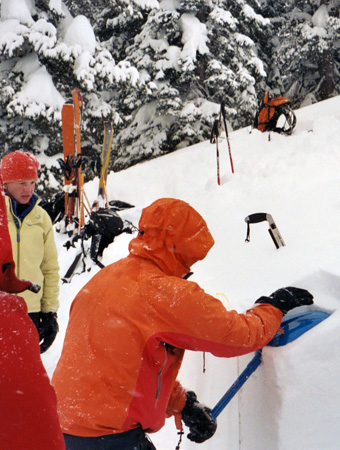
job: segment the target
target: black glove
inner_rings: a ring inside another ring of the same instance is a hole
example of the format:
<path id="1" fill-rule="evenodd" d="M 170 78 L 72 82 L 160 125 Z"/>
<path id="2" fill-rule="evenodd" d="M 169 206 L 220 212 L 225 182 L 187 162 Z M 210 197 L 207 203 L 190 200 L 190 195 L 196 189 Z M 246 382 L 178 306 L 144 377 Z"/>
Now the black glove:
<path id="1" fill-rule="evenodd" d="M 288 287 L 279 289 L 270 295 L 270 297 L 261 297 L 254 303 L 267 303 L 272 305 L 276 307 L 281 310 L 283 314 L 285 314 L 292 309 L 296 307 L 305 305 L 309 305 L 313 304 L 313 295 L 306 290 L 298 288 L 292 287 Z"/>
<path id="2" fill-rule="evenodd" d="M 58 332 L 59 328 L 57 321 L 57 313 L 53 312 L 47 313 L 40 313 L 40 321 L 38 330 L 39 334 L 40 346 L 40 353 L 44 353 L 52 344 L 55 339 Z"/>
<path id="3" fill-rule="evenodd" d="M 188 439 L 197 443 L 201 443 L 205 441 L 213 436 L 216 430 L 217 426 L 216 420 L 212 416 L 211 409 L 204 405 L 198 402 L 196 394 L 191 391 L 187 391 L 187 397 L 185 406 L 182 412 L 182 418 L 184 423 L 190 430 L 188 435 Z"/>

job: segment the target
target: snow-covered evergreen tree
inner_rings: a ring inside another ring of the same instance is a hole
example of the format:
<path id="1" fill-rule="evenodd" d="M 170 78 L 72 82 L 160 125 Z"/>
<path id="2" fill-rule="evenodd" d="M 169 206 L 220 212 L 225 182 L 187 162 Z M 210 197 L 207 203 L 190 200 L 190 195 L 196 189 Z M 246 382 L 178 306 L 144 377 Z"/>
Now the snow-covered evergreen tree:
<path id="1" fill-rule="evenodd" d="M 111 166 L 118 169 L 209 138 L 213 122 L 218 117 L 221 101 L 225 104 L 229 124 L 234 128 L 252 124 L 263 90 L 268 89 L 274 94 L 293 97 L 297 91 L 297 104 L 308 101 L 317 101 L 339 92 L 338 68 L 339 62 L 339 0 L 70 0 L 2 0 L 0 28 L 0 133 L 3 143 L 1 153 L 21 148 L 49 156 L 62 151 L 61 123 L 61 106 L 72 99 L 71 92 L 77 86 L 84 97 L 82 145 L 83 153 L 90 156 L 101 148 L 103 119 L 112 121 L 115 130 Z M 59 171 L 51 164 L 52 172 L 45 171 L 46 179 Z M 57 185 L 50 178 L 47 183 Z"/>
<path id="2" fill-rule="evenodd" d="M 209 138 L 213 121 L 218 115 L 221 101 L 225 102 L 229 122 L 234 128 L 251 123 L 257 108 L 256 86 L 266 75 L 259 50 L 269 31 L 269 22 L 259 14 L 260 4 L 256 1 L 191 0 L 135 1 L 114 1 L 105 13 L 107 28 L 111 28 L 111 38 L 106 30 L 106 45 L 113 54 L 125 55 L 125 60 L 136 66 L 145 82 L 153 82 L 143 96 L 134 90 L 124 87 L 113 101 L 116 108 L 125 108 L 124 127 L 118 134 L 114 142 L 115 151 L 118 156 L 115 162 L 115 168 L 126 167 L 129 163 L 156 156 Z"/>
<path id="3" fill-rule="evenodd" d="M 108 91 L 121 84 L 130 84 L 137 90 L 143 83 L 136 69 L 127 62 L 117 65 L 111 54 L 98 40 L 88 19 L 83 15 L 72 16 L 62 0 L 52 0 L 48 2 L 29 0 L 2 0 L 1 7 L 0 38 L 0 134 L 3 142 L 2 153 L 20 148 L 39 154 L 50 156 L 62 151 L 61 122 L 61 110 L 63 103 L 72 100 L 71 92 L 76 86 L 82 92 L 85 105 L 83 119 L 83 146 L 84 154 L 89 153 L 95 148 L 100 149 L 102 138 L 102 121 L 104 117 L 116 123 L 121 121 L 119 112 L 113 109 L 106 100 Z M 57 186 L 49 178 L 48 183 Z M 53 172 L 61 174 L 55 167 Z M 41 190 L 46 190 L 42 183 Z"/>
<path id="4" fill-rule="evenodd" d="M 264 84 L 266 73 L 264 49 L 270 35 L 270 22 L 259 14 L 259 5 L 257 1 L 236 0 L 232 1 L 224 0 L 219 2 L 210 15 L 211 24 L 210 31 L 213 57 L 209 62 L 207 72 L 209 76 L 206 81 L 206 85 L 210 87 L 210 92 L 215 92 L 219 101 L 224 98 L 227 106 L 234 108 L 234 119 L 232 114 L 230 118 L 234 127 L 244 126 L 252 123 L 258 105 L 257 92 Z"/>
<path id="5" fill-rule="evenodd" d="M 340 1 L 301 0 L 295 1 L 290 0 L 282 4 L 268 1 L 267 10 L 270 14 L 273 26 L 278 30 L 272 43 L 274 48 L 269 82 L 274 91 L 285 95 L 295 100 L 295 107 L 322 100 L 337 94 L 340 88 L 338 73 L 340 61 L 339 56 L 339 30 L 340 26 L 339 11 Z"/>

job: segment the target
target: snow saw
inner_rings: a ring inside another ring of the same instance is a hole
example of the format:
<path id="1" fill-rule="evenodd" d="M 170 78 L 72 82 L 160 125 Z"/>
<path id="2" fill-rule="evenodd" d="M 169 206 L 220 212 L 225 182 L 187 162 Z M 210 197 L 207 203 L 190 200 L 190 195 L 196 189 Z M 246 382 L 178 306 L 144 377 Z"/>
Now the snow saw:
<path id="1" fill-rule="evenodd" d="M 245 218 L 245 222 L 247 223 L 247 235 L 245 241 L 250 243 L 250 224 L 258 223 L 260 222 L 267 221 L 269 225 L 268 231 L 273 241 L 276 248 L 278 249 L 283 246 L 285 246 L 285 243 L 271 215 L 266 213 L 256 213 L 250 215 Z"/>

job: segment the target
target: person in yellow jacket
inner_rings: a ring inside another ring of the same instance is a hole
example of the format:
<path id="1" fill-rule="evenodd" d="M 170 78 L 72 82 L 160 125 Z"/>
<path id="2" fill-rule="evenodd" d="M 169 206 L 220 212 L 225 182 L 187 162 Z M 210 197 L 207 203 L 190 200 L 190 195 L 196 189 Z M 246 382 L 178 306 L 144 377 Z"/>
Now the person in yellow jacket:
<path id="1" fill-rule="evenodd" d="M 27 291 L 21 294 L 27 305 L 28 313 L 39 331 L 41 354 L 52 345 L 58 331 L 57 314 L 59 303 L 58 299 L 59 289 L 59 273 L 58 256 L 51 219 L 46 211 L 39 206 L 40 199 L 34 192 L 35 184 L 38 179 L 38 169 L 40 165 L 36 157 L 30 153 L 19 151 L 15 151 L 3 157 L 0 164 L 0 173 L 2 177 L 5 190 L 9 232 L 11 240 L 16 271 L 18 278 L 29 280 L 41 286 L 39 293 Z"/>
<path id="2" fill-rule="evenodd" d="M 214 434 L 217 426 L 209 408 L 199 403 L 196 394 L 183 388 L 177 378 L 185 350 L 205 351 L 219 357 L 231 357 L 252 352 L 266 345 L 279 329 L 283 313 L 299 305 L 312 303 L 313 296 L 307 291 L 293 287 L 278 290 L 269 297 L 261 297 L 256 305 L 243 314 L 227 310 L 219 300 L 208 294 L 196 283 L 187 280 L 192 265 L 206 256 L 214 241 L 204 220 L 189 204 L 177 199 L 164 198 L 158 200 L 143 210 L 139 224 L 139 234 L 129 243 L 129 256 L 102 269 L 80 290 L 72 304 L 62 353 L 52 379 L 57 396 L 59 417 L 67 450 L 110 450 L 155 449 L 145 433 L 157 432 L 164 424 L 166 417 L 174 416 L 177 426 L 181 428 L 181 418 L 190 431 L 187 437 L 196 442 L 203 442 Z"/>

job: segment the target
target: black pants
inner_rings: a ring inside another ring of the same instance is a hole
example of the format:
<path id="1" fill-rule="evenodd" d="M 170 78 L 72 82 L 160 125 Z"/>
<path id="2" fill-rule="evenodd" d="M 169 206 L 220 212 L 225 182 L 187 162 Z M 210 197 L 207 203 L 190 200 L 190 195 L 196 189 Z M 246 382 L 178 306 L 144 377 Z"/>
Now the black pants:
<path id="1" fill-rule="evenodd" d="M 137 428 L 123 433 L 94 437 L 83 437 L 65 434 L 64 433 L 64 438 L 66 446 L 66 450 L 157 450 L 141 428 Z"/>

